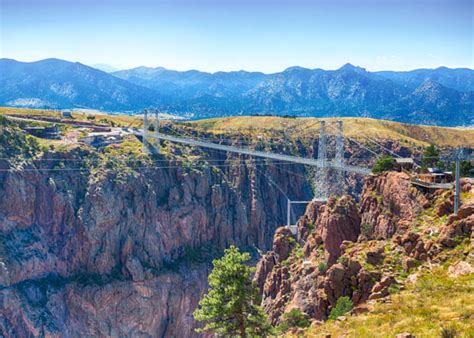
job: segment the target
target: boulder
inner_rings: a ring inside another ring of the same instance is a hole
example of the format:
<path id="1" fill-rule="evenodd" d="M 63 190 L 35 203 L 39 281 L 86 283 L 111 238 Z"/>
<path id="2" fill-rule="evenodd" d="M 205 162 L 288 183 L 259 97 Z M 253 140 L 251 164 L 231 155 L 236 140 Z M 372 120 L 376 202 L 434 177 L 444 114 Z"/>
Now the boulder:
<path id="1" fill-rule="evenodd" d="M 276 255 L 277 261 L 282 262 L 288 258 L 292 249 L 295 245 L 294 242 L 294 238 L 291 232 L 287 227 L 281 227 L 277 229 L 274 237 L 273 246 L 273 251 Z"/>
<path id="2" fill-rule="evenodd" d="M 453 277 L 457 277 L 459 276 L 472 274 L 474 273 L 474 269 L 471 264 L 465 261 L 461 261 L 456 264 L 452 265 L 448 268 L 448 276 Z"/>
<path id="3" fill-rule="evenodd" d="M 381 263 L 385 257 L 384 252 L 384 246 L 375 246 L 377 247 L 372 247 L 366 254 L 366 262 L 373 265 L 377 265 Z"/>

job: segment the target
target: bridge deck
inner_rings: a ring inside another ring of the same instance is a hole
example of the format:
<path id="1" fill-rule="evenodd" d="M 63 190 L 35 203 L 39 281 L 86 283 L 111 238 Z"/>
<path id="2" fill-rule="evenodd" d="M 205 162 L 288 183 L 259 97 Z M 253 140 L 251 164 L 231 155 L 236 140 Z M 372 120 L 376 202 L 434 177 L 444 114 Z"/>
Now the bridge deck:
<path id="1" fill-rule="evenodd" d="M 412 185 L 414 185 L 429 189 L 451 189 L 453 188 L 453 184 L 451 183 L 438 183 L 428 182 L 417 179 L 412 179 L 411 182 Z"/>
<path id="2" fill-rule="evenodd" d="M 368 176 L 371 172 L 370 169 L 361 167 L 343 164 L 333 161 L 323 161 L 315 159 L 304 158 L 288 155 L 277 154 L 254 150 L 246 148 L 241 148 L 233 146 L 223 145 L 186 138 L 176 137 L 160 133 L 155 133 L 149 132 L 147 136 L 151 138 L 195 146 L 206 148 L 219 150 L 271 159 L 302 164 L 319 167 L 327 167 Z M 135 132 L 135 135 L 139 136 L 143 136 L 143 132 Z"/>

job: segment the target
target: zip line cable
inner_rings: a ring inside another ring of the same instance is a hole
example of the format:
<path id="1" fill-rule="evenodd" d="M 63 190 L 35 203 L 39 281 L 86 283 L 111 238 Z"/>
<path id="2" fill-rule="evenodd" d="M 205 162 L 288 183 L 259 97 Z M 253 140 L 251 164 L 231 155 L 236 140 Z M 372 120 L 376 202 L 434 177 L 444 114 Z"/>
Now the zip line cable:
<path id="1" fill-rule="evenodd" d="M 284 195 L 287 200 L 290 200 L 287 194 L 280 188 L 278 184 L 277 184 L 263 172 L 261 171 L 256 167 L 255 166 L 255 170 L 261 174 L 273 185 Z"/>

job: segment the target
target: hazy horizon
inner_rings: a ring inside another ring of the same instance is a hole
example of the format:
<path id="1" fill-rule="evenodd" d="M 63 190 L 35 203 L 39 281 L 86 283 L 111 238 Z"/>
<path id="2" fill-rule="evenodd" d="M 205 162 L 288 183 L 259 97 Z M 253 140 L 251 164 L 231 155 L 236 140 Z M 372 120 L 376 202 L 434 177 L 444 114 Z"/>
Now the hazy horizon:
<path id="1" fill-rule="evenodd" d="M 297 0 L 293 1 L 273 0 L 252 1 L 180 0 L 171 1 L 131 0 L 102 1 L 78 0 L 72 3 L 58 0 L 3 0 L 1 5 L 1 41 L 0 56 L 28 62 L 53 57 L 90 65 L 106 64 L 119 69 L 129 69 L 141 66 L 166 68 L 180 71 L 194 69 L 207 72 L 244 70 L 272 73 L 294 66 L 308 68 L 337 69 L 347 63 L 365 68 L 369 71 L 391 70 L 404 71 L 421 68 L 474 68 L 473 53 L 473 3 L 469 0 L 390 0 L 386 1 L 362 0 L 355 6 L 349 0 Z"/>
<path id="2" fill-rule="evenodd" d="M 51 57 L 43 59 L 27 61 L 5 57 L 1 57 L 0 59 L 9 59 L 24 63 L 33 63 L 51 59 L 55 59 L 70 62 L 78 62 L 86 66 L 110 73 L 118 71 L 123 71 L 141 68 L 157 69 L 161 68 L 166 70 L 183 72 L 190 71 L 195 71 L 213 74 L 221 72 L 242 72 L 270 74 L 279 73 L 294 67 L 312 70 L 320 69 L 327 71 L 332 71 L 337 70 L 349 64 L 355 67 L 364 69 L 369 72 L 381 72 L 385 71 L 408 72 L 421 69 L 436 69 L 440 68 L 457 69 L 465 69 L 474 70 L 474 68 L 468 67 L 447 67 L 442 65 L 435 67 L 423 67 L 404 70 L 382 69 L 373 71 L 352 63 L 348 62 L 332 69 L 318 67 L 310 68 L 297 65 L 293 65 L 271 72 L 266 72 L 255 70 L 240 69 L 224 71 L 221 70 L 209 71 L 193 68 L 180 70 L 168 68 L 160 66 L 155 66 L 141 65 L 130 68 L 118 68 L 111 65 L 102 63 L 100 64 L 87 64 L 77 61 L 62 59 L 55 57 Z M 101 68 L 110 68 L 108 67 L 116 68 L 113 70 L 104 70 Z"/>

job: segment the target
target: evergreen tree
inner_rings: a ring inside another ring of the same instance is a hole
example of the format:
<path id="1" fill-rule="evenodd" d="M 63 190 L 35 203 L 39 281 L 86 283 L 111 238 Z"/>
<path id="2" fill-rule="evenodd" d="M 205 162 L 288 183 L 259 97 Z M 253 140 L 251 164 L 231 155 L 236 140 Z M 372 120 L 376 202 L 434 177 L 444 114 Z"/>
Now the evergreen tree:
<path id="1" fill-rule="evenodd" d="M 199 303 L 200 307 L 194 313 L 195 319 L 199 321 L 205 321 L 206 325 L 197 332 L 211 331 L 219 335 L 244 337 L 253 336 L 264 337 L 268 335 L 272 332 L 272 328 L 263 310 L 260 305 L 261 299 L 258 288 L 252 280 L 252 275 L 255 269 L 244 264 L 252 257 L 247 253 L 240 253 L 239 249 L 232 245 L 230 248 L 225 250 L 225 254 L 222 258 L 213 261 L 213 269 L 208 278 L 210 287 L 208 292 Z"/>
<path id="2" fill-rule="evenodd" d="M 372 169 L 373 174 L 374 173 L 380 173 L 384 171 L 394 170 L 395 160 L 390 156 L 386 155 L 378 159 L 377 160 Z"/>
<path id="3" fill-rule="evenodd" d="M 424 149 L 422 162 L 422 166 L 425 167 L 434 167 L 439 161 L 439 151 L 434 145 L 430 145 Z"/>

